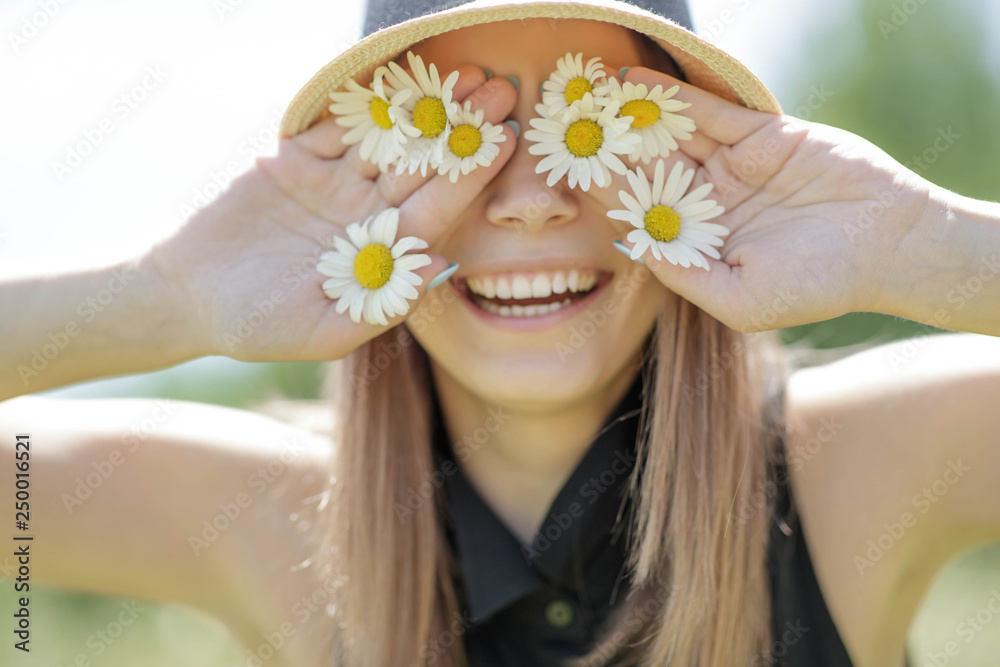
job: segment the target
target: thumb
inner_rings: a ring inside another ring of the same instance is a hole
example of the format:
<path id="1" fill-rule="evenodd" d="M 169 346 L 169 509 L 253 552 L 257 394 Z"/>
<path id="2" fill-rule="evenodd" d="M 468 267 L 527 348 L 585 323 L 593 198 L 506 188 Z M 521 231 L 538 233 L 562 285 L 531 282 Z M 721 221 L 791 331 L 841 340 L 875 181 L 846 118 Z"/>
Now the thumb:
<path id="1" fill-rule="evenodd" d="M 634 245 L 631 241 L 615 241 L 614 245 L 622 253 L 647 266 L 656 278 L 668 289 L 692 303 L 729 326 L 738 329 L 740 316 L 734 304 L 730 302 L 731 288 L 739 268 L 731 266 L 725 261 L 703 256 L 700 261 L 705 266 L 697 266 L 688 260 L 681 260 L 675 264 L 663 255 L 658 260 L 649 248 L 645 249 L 641 256 L 632 258 Z M 680 261 L 689 264 L 684 266 Z"/>

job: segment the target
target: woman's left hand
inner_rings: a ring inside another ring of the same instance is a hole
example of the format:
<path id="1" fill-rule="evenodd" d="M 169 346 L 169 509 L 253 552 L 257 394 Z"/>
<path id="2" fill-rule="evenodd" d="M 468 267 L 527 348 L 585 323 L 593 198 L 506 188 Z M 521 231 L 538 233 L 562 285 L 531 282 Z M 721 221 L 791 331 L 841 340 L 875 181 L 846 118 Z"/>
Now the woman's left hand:
<path id="1" fill-rule="evenodd" d="M 927 321 L 936 308 L 920 302 L 922 286 L 972 275 L 974 258 L 983 251 L 981 229 L 950 214 L 949 198 L 957 197 L 917 176 L 869 142 L 846 131 L 789 117 L 750 110 L 653 70 L 637 67 L 628 70 L 625 80 L 648 85 L 681 86 L 675 98 L 693 105 L 682 112 L 694 119 L 698 129 L 666 161 L 667 173 L 678 158 L 697 171 L 691 189 L 707 181 L 715 185 L 708 197 L 725 207 L 725 213 L 713 220 L 731 230 L 721 249 L 721 260 L 708 259 L 711 270 L 679 267 L 645 252 L 642 258 L 662 283 L 736 330 L 750 332 L 820 321 L 854 311 L 876 311 Z M 618 190 L 632 191 L 624 177 L 616 176 L 613 185 L 599 195 L 611 209 L 620 209 Z M 652 163 L 643 170 L 652 176 Z"/>

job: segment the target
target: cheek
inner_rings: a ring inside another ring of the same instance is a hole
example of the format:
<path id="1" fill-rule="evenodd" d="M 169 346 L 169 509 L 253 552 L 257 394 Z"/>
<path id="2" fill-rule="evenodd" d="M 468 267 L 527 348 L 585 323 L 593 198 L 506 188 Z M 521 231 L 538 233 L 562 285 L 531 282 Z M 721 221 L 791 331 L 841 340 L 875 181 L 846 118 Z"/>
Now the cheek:
<path id="1" fill-rule="evenodd" d="M 458 302 L 460 297 L 451 283 L 448 281 L 428 294 L 406 319 L 406 326 L 417 340 L 426 347 L 425 338 L 430 345 L 445 332 L 445 323 L 448 319 L 449 311 L 456 310 L 462 306 Z"/>

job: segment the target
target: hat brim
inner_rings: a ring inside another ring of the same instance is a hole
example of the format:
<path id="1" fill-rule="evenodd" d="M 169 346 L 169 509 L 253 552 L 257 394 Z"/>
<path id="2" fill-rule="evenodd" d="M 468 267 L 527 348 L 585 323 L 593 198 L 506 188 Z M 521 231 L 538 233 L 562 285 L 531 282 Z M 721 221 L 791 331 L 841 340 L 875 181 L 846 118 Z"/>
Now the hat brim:
<path id="1" fill-rule="evenodd" d="M 352 46 L 320 70 L 296 95 L 283 116 L 280 131 L 282 136 L 289 137 L 303 132 L 318 120 L 329 103 L 329 93 L 342 87 L 349 79 L 359 76 L 370 77 L 376 67 L 393 59 L 417 42 L 453 30 L 494 22 L 533 19 L 583 19 L 607 22 L 647 35 L 662 47 L 683 69 L 688 82 L 720 97 L 753 109 L 773 113 L 781 113 L 780 105 L 763 83 L 736 59 L 674 22 L 624 2 L 616 0 L 582 0 L 573 2 L 500 2 L 496 0 L 474 0 L 457 7 L 407 21 L 379 30 Z"/>

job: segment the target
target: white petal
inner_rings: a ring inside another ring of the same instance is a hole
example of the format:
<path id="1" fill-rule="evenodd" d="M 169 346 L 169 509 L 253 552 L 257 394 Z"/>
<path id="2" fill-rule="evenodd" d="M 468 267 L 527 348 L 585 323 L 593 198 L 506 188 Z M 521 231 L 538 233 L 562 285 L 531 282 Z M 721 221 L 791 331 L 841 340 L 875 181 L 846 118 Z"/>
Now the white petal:
<path id="1" fill-rule="evenodd" d="M 358 250 L 363 248 L 370 244 L 370 238 L 367 229 L 358 223 L 352 223 L 345 229 L 351 241 Z"/>
<path id="2" fill-rule="evenodd" d="M 412 271 L 431 264 L 432 260 L 429 256 L 422 254 L 410 254 L 402 257 L 395 261 L 395 267 L 402 271 Z"/>
<path id="3" fill-rule="evenodd" d="M 428 248 L 427 242 L 417 237 L 411 236 L 400 238 L 392 247 L 392 255 L 393 259 L 398 259 L 407 252 L 416 249 L 424 249 Z"/>
<path id="4" fill-rule="evenodd" d="M 394 208 L 390 208 L 378 214 L 371 226 L 370 234 L 371 242 L 381 244 L 391 248 L 395 240 L 398 223 L 398 209 Z"/>

